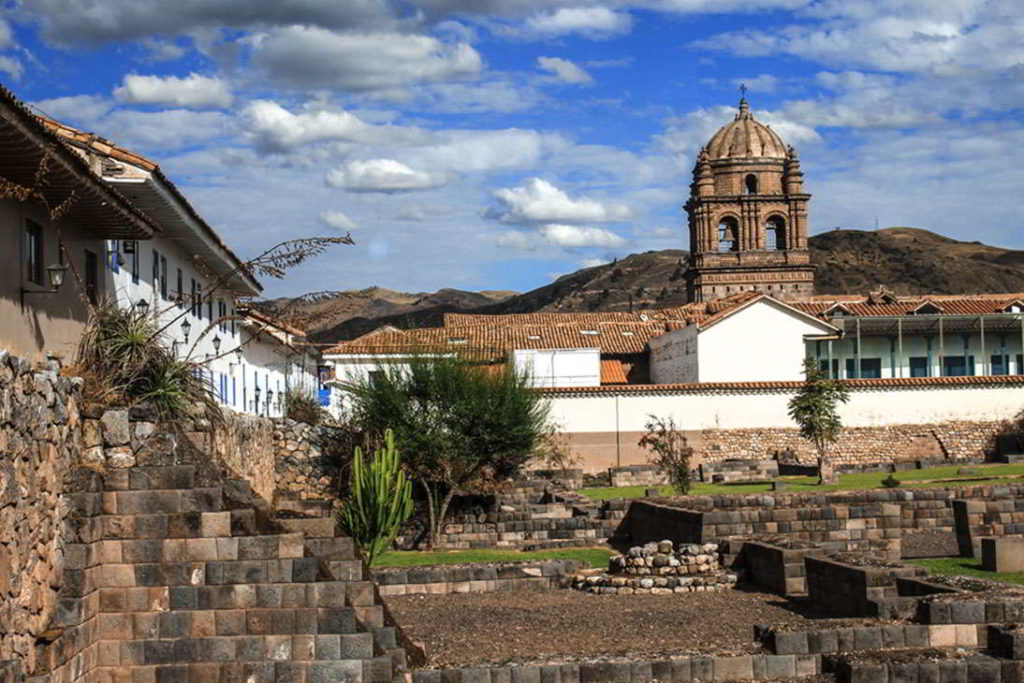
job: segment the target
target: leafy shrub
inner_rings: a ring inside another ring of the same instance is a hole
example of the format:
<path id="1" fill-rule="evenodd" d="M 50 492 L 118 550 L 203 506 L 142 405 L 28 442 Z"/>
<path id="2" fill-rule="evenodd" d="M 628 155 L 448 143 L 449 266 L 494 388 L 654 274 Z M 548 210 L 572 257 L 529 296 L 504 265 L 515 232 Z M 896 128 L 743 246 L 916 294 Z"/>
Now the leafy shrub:
<path id="1" fill-rule="evenodd" d="M 886 478 L 881 481 L 882 486 L 886 488 L 895 488 L 899 487 L 901 482 L 895 478 L 891 472 Z"/>
<path id="2" fill-rule="evenodd" d="M 654 456 L 653 462 L 668 475 L 670 483 L 679 495 L 685 495 L 689 490 L 691 483 L 690 463 L 693 455 L 693 448 L 688 446 L 687 438 L 678 430 L 672 416 L 665 419 L 649 414 L 644 433 L 637 445 L 653 452 Z"/>
<path id="3" fill-rule="evenodd" d="M 209 388 L 202 379 L 202 369 L 200 365 L 187 359 L 177 359 L 163 342 L 156 321 L 152 316 L 130 309 L 122 309 L 112 302 L 104 302 L 93 309 L 79 345 L 74 371 L 84 377 L 86 397 L 106 405 L 122 404 L 129 406 L 142 403 L 152 406 L 164 422 L 191 415 L 198 405 L 210 419 L 220 420 L 221 413 Z"/>

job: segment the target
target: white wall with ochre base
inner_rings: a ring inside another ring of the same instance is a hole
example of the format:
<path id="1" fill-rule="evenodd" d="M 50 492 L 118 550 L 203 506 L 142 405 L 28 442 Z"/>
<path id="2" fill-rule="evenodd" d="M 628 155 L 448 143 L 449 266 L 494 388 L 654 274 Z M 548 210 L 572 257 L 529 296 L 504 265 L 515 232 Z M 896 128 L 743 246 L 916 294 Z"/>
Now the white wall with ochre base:
<path id="1" fill-rule="evenodd" d="M 660 392 L 575 394 L 554 395 L 548 399 L 552 416 L 566 433 L 641 432 L 649 415 L 674 418 L 678 428 L 685 430 L 770 428 L 790 428 L 795 426 L 788 414 L 787 404 L 796 389 L 758 390 L 720 390 L 695 389 Z M 850 401 L 839 409 L 843 424 L 852 427 L 937 423 L 951 421 L 990 421 L 1010 418 L 1024 408 L 1024 385 L 893 387 L 881 389 L 858 388 L 851 391 Z"/>

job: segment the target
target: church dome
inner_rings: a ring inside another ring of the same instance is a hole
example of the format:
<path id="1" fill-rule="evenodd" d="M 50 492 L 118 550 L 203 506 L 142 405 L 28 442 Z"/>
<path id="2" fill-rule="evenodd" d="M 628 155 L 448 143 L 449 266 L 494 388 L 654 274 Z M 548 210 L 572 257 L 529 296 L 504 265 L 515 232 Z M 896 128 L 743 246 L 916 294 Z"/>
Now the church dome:
<path id="1" fill-rule="evenodd" d="M 710 160 L 720 160 L 758 158 L 787 159 L 787 148 L 780 137 L 769 127 L 755 120 L 749 110 L 748 104 L 745 99 L 741 99 L 738 112 L 733 121 L 723 127 L 711 138 L 706 147 L 707 155 Z"/>

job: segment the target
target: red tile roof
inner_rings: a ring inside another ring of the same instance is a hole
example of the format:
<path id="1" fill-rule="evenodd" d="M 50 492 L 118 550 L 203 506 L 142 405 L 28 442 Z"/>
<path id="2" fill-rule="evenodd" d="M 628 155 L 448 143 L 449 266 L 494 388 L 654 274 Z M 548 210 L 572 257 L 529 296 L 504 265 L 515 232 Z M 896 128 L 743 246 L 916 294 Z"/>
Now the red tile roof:
<path id="1" fill-rule="evenodd" d="M 122 148 L 95 134 L 81 131 L 58 121 L 36 113 L 35 118 L 40 124 L 71 148 L 76 147 L 88 150 L 100 156 L 118 160 L 134 165 L 150 173 L 166 186 L 201 230 L 222 250 L 241 277 L 248 281 L 257 291 L 262 291 L 262 286 L 248 270 L 241 267 L 244 262 L 233 251 L 212 227 L 205 221 L 171 180 L 163 173 L 158 164 L 142 156 Z"/>
<path id="2" fill-rule="evenodd" d="M 1007 307 L 1016 302 L 1024 303 L 1024 293 L 1001 293 L 997 294 L 955 295 L 928 294 L 899 297 L 889 297 L 885 300 L 872 300 L 872 295 L 825 295 L 815 296 L 806 301 L 792 303 L 795 308 L 821 317 L 830 308 L 838 304 L 855 316 L 898 316 L 913 315 L 915 310 L 928 303 L 935 305 L 940 310 L 942 315 L 975 315 L 1000 313 Z"/>
<path id="3" fill-rule="evenodd" d="M 621 360 L 610 359 L 612 360 L 600 360 L 600 381 L 601 385 L 623 385 L 628 383 L 625 368 Z"/>
<path id="4" fill-rule="evenodd" d="M 666 324 L 662 322 L 617 323 L 495 326 L 481 325 L 461 327 L 425 328 L 376 334 L 341 343 L 325 351 L 325 354 L 391 355 L 414 352 L 455 352 L 465 350 L 491 357 L 506 356 L 515 349 L 565 349 L 598 348 L 602 354 L 620 355 L 645 353 L 649 338 L 666 333 Z"/>

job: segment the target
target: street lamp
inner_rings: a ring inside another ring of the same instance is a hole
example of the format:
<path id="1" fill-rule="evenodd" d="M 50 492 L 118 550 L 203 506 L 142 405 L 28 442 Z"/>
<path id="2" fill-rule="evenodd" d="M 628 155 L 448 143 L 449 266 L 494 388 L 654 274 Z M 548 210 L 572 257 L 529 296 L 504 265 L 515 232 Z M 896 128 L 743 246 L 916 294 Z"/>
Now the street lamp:
<path id="1" fill-rule="evenodd" d="M 243 352 L 241 346 L 240 346 L 235 349 L 234 353 L 237 363 L 241 365 L 243 357 Z"/>
<path id="2" fill-rule="evenodd" d="M 68 266 L 63 264 L 52 264 L 46 268 L 49 282 L 53 291 L 56 292 L 63 284 Z"/>
<path id="3" fill-rule="evenodd" d="M 184 340 L 187 345 L 189 336 L 190 335 L 191 325 L 187 319 L 182 323 L 181 328 L 184 336 Z"/>
<path id="4" fill-rule="evenodd" d="M 21 288 L 21 304 L 24 308 L 24 296 L 27 294 L 52 294 L 58 292 L 63 284 L 68 266 L 64 264 L 52 264 L 46 267 L 47 278 L 50 286 L 50 290 L 32 290 Z"/>
<path id="5" fill-rule="evenodd" d="M 144 318 L 148 312 L 150 304 L 145 298 L 140 298 L 135 304 L 136 309 Z"/>
<path id="6" fill-rule="evenodd" d="M 261 389 L 257 385 L 254 391 L 255 399 L 255 411 L 258 416 L 259 412 L 260 399 Z"/>
<path id="7" fill-rule="evenodd" d="M 219 350 L 221 346 L 221 340 L 219 336 L 215 336 L 212 341 L 213 346 L 215 351 L 215 355 L 219 354 Z"/>

